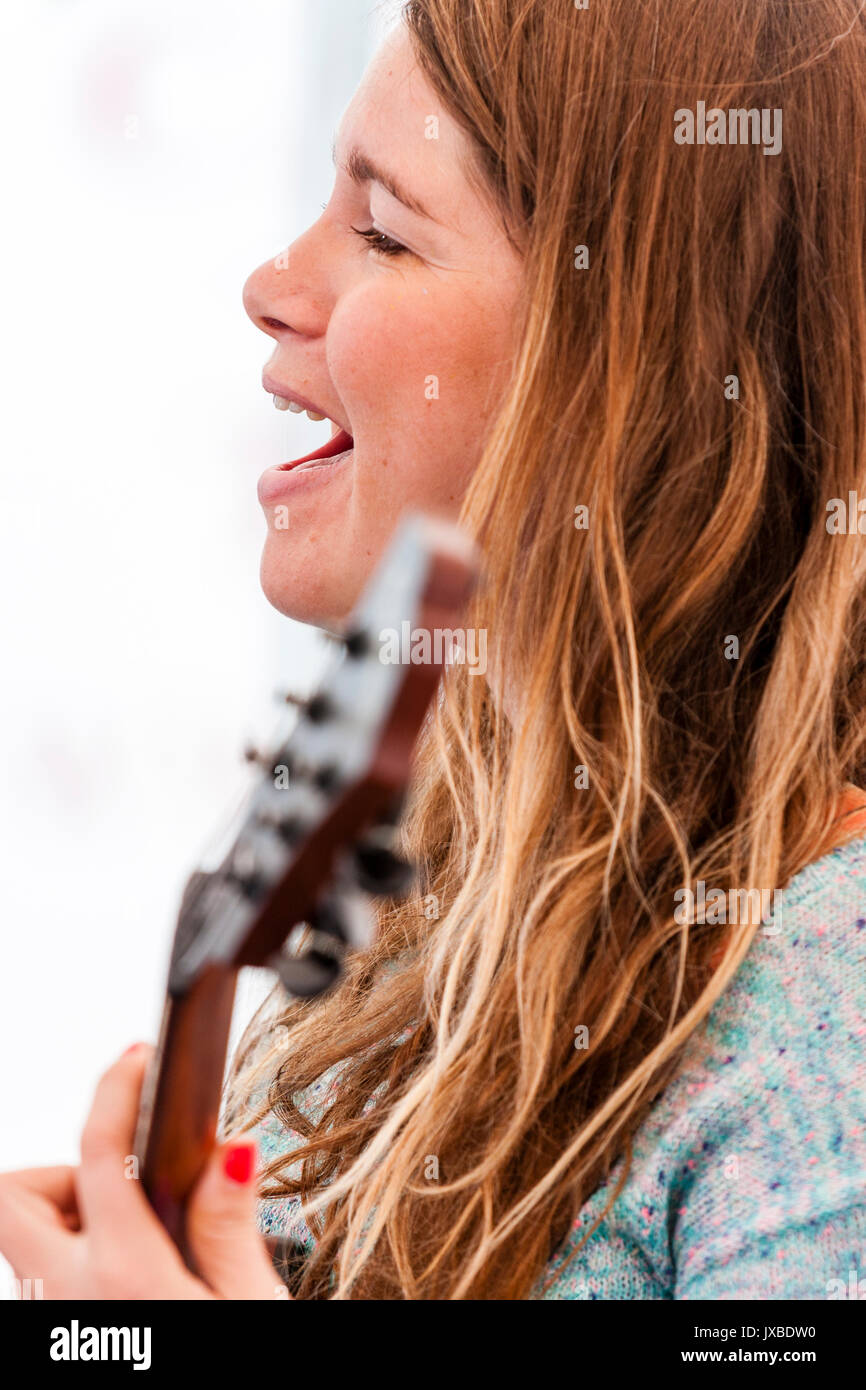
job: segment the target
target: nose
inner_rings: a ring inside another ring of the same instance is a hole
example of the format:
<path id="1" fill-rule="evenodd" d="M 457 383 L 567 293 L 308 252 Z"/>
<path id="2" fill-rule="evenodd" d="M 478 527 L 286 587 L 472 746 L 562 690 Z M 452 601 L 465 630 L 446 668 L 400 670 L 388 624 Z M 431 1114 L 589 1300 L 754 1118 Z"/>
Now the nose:
<path id="1" fill-rule="evenodd" d="M 259 329 L 278 342 L 290 339 L 315 339 L 326 332 L 329 314 L 329 302 L 324 286 L 315 283 L 317 264 L 321 279 L 321 256 L 305 255 L 310 237 L 309 231 L 287 250 L 260 265 L 248 278 L 243 288 L 243 303 L 248 316 Z"/>
<path id="2" fill-rule="evenodd" d="M 254 324 L 268 335 L 277 338 L 282 334 L 292 331 L 291 325 L 276 311 L 278 305 L 285 314 L 284 296 L 279 295 L 278 268 L 280 256 L 261 265 L 248 278 L 243 289 L 243 302 L 246 312 Z"/>

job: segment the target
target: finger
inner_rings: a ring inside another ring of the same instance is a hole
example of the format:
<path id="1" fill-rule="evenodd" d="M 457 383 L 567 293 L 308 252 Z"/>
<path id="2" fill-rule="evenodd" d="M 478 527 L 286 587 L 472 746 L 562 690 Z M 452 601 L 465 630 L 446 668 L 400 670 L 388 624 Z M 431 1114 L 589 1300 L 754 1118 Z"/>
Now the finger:
<path id="1" fill-rule="evenodd" d="M 35 1193 L 43 1197 L 57 1208 L 58 1212 L 65 1215 L 77 1213 L 77 1198 L 73 1168 L 68 1165 L 61 1166 L 32 1168 L 13 1171 L 0 1175 L 0 1192 L 6 1184 Z"/>
<path id="2" fill-rule="evenodd" d="M 7 1177 L 0 1182 L 0 1250 L 19 1277 L 40 1279 L 47 1283 L 54 1280 L 69 1268 L 80 1243 L 80 1238 L 69 1231 L 62 1213 L 52 1200 L 34 1187 L 14 1183 Z"/>
<path id="3" fill-rule="evenodd" d="M 80 1221 L 75 1180 L 75 1170 L 69 1165 L 19 1170 L 0 1175 L 0 1194 L 9 1187 L 15 1187 L 44 1200 L 46 1219 L 64 1229 L 74 1232 L 80 1230 Z"/>
<path id="4" fill-rule="evenodd" d="M 255 1178 L 257 1153 L 254 1140 L 232 1141 L 215 1151 L 192 1197 L 187 1217 L 187 1238 L 198 1273 L 213 1291 L 223 1298 L 244 1300 L 287 1298 L 287 1289 L 278 1278 L 256 1227 L 257 1188 Z"/>
<path id="5" fill-rule="evenodd" d="M 138 1169 L 131 1159 L 141 1089 L 152 1049 L 143 1044 L 125 1053 L 100 1079 L 81 1139 L 81 1165 L 75 1174 L 82 1223 L 97 1242 L 106 1236 L 115 1240 L 120 1232 L 126 1239 L 149 1232 L 154 1220 L 139 1183 L 135 1180 Z"/>

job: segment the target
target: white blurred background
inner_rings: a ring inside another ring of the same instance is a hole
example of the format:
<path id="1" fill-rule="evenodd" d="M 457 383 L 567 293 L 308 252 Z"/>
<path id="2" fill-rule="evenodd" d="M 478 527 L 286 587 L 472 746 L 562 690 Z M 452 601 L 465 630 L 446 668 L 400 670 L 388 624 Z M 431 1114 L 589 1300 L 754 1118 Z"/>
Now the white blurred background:
<path id="1" fill-rule="evenodd" d="M 132 1041 L 155 1038 L 175 906 L 182 884 L 244 777 L 239 753 L 246 738 L 271 726 L 276 688 L 309 685 L 321 660 L 320 638 L 274 614 L 258 590 L 258 563 L 264 529 L 254 490 L 265 466 L 317 446 L 323 428 L 275 412 L 259 381 L 269 345 L 242 312 L 241 289 L 247 274 L 313 222 L 330 193 L 333 131 L 389 15 L 370 0 L 20 0 L 3 5 L 0 21 L 0 122 L 2 126 L 2 411 L 0 415 L 0 569 L 2 600 L 0 843 L 2 847 L 2 954 L 0 958 L 0 1168 L 76 1160 L 78 1132 L 98 1073 Z"/>

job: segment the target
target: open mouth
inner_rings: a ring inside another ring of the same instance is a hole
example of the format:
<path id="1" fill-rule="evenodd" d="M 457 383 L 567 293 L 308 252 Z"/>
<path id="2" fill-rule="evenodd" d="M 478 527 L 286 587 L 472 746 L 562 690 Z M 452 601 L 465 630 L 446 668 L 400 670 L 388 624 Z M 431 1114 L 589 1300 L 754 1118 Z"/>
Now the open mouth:
<path id="1" fill-rule="evenodd" d="M 351 451 L 354 445 L 353 437 L 342 428 L 338 428 L 336 432 L 324 446 L 299 459 L 278 465 L 278 471 L 292 471 L 306 466 L 315 467 L 330 463 Z"/>

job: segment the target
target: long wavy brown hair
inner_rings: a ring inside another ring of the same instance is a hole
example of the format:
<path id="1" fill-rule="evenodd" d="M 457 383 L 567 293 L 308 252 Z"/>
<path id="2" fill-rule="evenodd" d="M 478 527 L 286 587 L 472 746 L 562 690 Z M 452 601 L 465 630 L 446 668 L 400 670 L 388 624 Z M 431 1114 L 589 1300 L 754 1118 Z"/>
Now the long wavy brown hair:
<path id="1" fill-rule="evenodd" d="M 486 554 L 487 582 L 473 621 L 490 635 L 487 679 L 453 668 L 422 744 L 406 838 L 422 870 L 417 894 L 383 912 L 378 945 L 326 999 L 265 1012 L 240 1056 L 233 1093 L 248 1126 L 272 1111 L 305 1142 L 263 1173 L 264 1194 L 302 1194 L 317 1244 L 296 1290 L 301 1297 L 522 1298 L 533 1294 L 583 1202 L 629 1148 L 631 1138 L 761 928 L 686 924 L 675 917 L 676 891 L 701 879 L 721 889 L 778 888 L 816 855 L 844 787 L 866 780 L 866 536 L 828 530 L 828 505 L 866 500 L 866 20 L 859 0 L 592 0 L 585 11 L 569 0 L 412 0 L 403 14 L 424 74 L 472 140 L 479 185 L 495 198 L 526 265 L 520 341 L 510 388 L 465 502 L 464 519 Z M 783 111 L 783 143 L 775 155 L 754 144 L 678 144 L 674 113 L 706 107 Z M 315 1126 L 294 1104 L 299 1092 L 341 1062 L 336 1098 Z"/>

